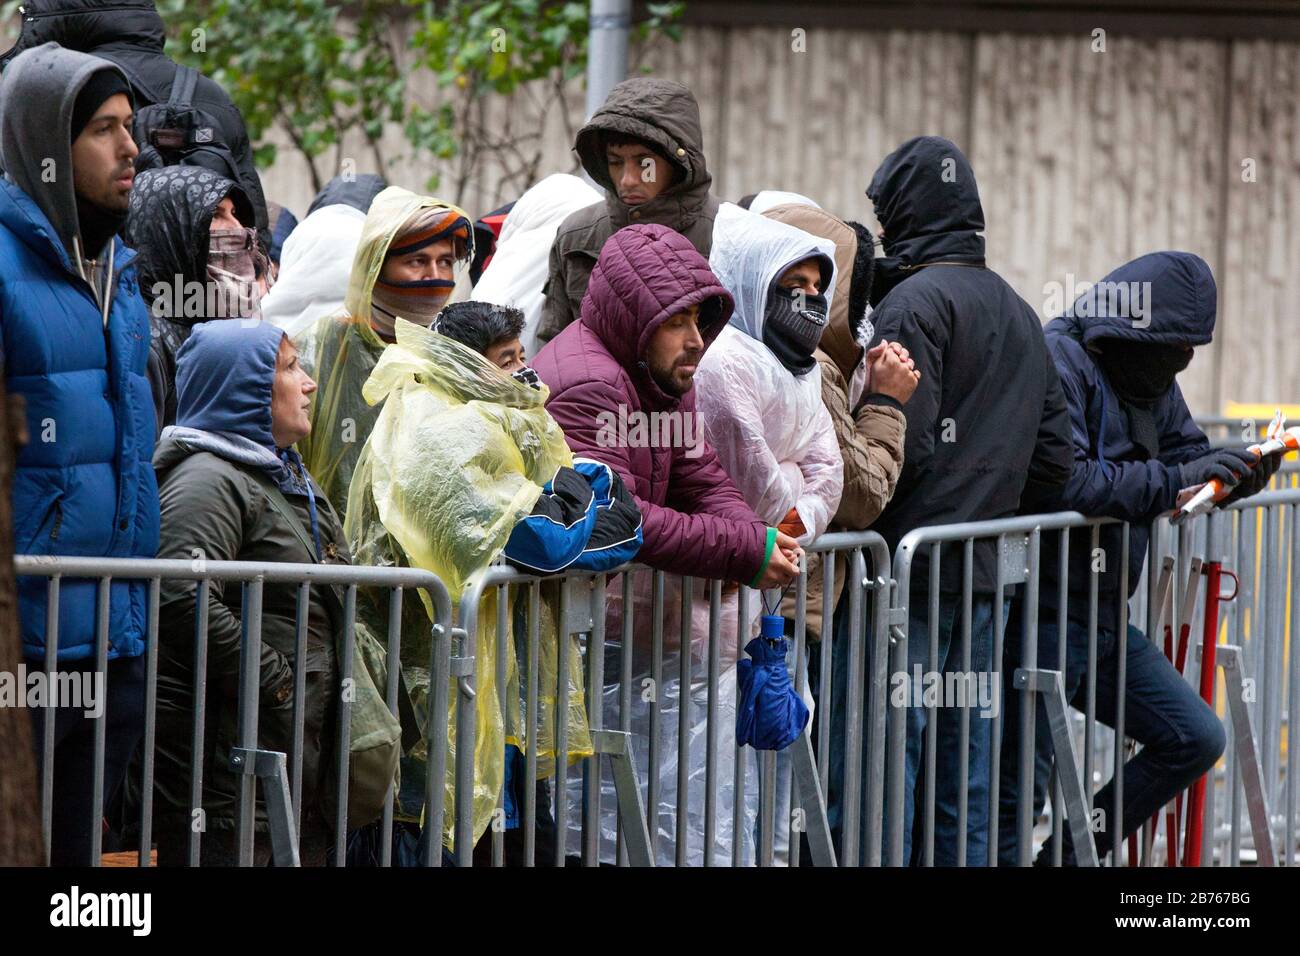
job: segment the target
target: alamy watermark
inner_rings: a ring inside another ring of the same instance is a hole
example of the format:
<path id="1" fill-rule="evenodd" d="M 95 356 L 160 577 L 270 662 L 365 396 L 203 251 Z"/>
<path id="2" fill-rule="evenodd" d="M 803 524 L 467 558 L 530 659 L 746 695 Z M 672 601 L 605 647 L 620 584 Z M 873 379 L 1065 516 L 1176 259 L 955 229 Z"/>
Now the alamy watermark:
<path id="1" fill-rule="evenodd" d="M 232 278 L 222 281 L 186 281 L 182 275 L 177 274 L 172 281 L 157 281 L 149 289 L 152 296 L 151 310 L 154 316 L 161 319 L 228 318 L 249 318 L 255 316 L 262 293 L 257 281 Z"/>
<path id="2" fill-rule="evenodd" d="M 28 670 L 26 663 L 20 663 L 16 671 L 0 671 L 0 707 L 23 707 L 36 708 L 55 707 L 81 709 L 85 717 L 95 719 L 104 713 L 104 673 L 96 671 L 57 671 L 50 673 L 41 669 Z"/>
<path id="3" fill-rule="evenodd" d="M 890 705 L 897 708 L 915 707 L 970 708 L 979 707 L 979 717 L 989 719 L 999 716 L 1002 695 L 1001 674 L 997 672 L 949 671 L 923 671 L 920 663 L 915 663 L 910 675 L 905 671 L 894 672 L 890 679 Z"/>
<path id="4" fill-rule="evenodd" d="M 703 453 L 705 441 L 699 415 L 690 411 L 662 411 L 648 412 L 628 409 L 626 405 L 619 404 L 617 412 L 607 411 L 598 414 L 597 446 L 605 448 L 684 448 L 685 458 L 697 458 Z"/>
<path id="5" fill-rule="evenodd" d="M 1067 273 L 1065 283 L 1050 281 L 1043 285 L 1044 304 L 1043 315 L 1050 317 L 1058 316 L 1071 306 L 1074 315 L 1081 318 L 1103 316 L 1130 320 L 1135 329 L 1147 328 L 1151 321 L 1151 282 L 1121 282 L 1105 280 L 1094 284 L 1085 280 L 1079 280 L 1071 273 Z M 1095 295 L 1085 295 L 1095 288 Z"/>
<path id="6" fill-rule="evenodd" d="M 50 925 L 57 928 L 106 927 L 130 928 L 134 936 L 148 936 L 151 932 L 151 892 L 109 892 L 81 891 L 79 885 L 72 885 L 69 891 L 53 894 L 50 899 Z"/>

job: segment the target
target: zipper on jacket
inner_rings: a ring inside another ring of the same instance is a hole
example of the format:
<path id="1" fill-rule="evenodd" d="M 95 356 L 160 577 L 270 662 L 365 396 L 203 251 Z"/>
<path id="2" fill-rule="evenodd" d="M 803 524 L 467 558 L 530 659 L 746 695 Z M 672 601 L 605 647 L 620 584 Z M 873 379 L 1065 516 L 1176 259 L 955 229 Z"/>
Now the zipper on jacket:
<path id="1" fill-rule="evenodd" d="M 57 541 L 61 527 L 63 516 L 61 499 L 55 502 L 55 515 L 49 538 L 50 543 Z"/>

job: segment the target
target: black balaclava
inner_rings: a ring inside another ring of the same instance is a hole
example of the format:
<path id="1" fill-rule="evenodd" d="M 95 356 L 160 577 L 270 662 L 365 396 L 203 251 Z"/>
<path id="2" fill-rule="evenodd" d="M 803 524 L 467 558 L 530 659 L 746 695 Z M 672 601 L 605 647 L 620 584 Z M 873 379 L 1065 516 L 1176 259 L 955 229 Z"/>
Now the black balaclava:
<path id="1" fill-rule="evenodd" d="M 828 304 L 825 295 L 810 295 L 805 292 L 781 288 L 774 282 L 766 298 L 762 339 L 785 368 L 797 377 L 806 374 L 816 367 L 814 353 L 828 322 Z"/>
<path id="2" fill-rule="evenodd" d="M 1133 341 L 1113 338 L 1101 338 L 1094 343 L 1093 348 L 1108 381 L 1119 397 L 1129 403 L 1141 406 L 1151 406 L 1166 394 L 1174 384 L 1176 375 L 1187 367 L 1192 357 L 1192 350 L 1185 346 Z"/>
<path id="3" fill-rule="evenodd" d="M 111 238 L 121 230 L 126 221 L 127 211 L 108 210 L 86 200 L 77 192 L 75 198 L 83 255 L 89 259 L 97 258 Z M 70 129 L 70 140 L 74 143 L 99 108 L 109 97 L 121 93 L 131 98 L 130 88 L 118 70 L 104 69 L 92 75 L 79 92 L 75 101 Z"/>
<path id="4" fill-rule="evenodd" d="M 1192 357 L 1192 349 L 1184 346 L 1103 337 L 1093 342 L 1092 349 L 1108 382 L 1119 398 L 1129 420 L 1131 437 L 1146 453 L 1149 459 L 1156 459 L 1160 452 L 1159 431 L 1155 421 L 1154 406 L 1173 387 L 1176 375 L 1188 366 Z"/>

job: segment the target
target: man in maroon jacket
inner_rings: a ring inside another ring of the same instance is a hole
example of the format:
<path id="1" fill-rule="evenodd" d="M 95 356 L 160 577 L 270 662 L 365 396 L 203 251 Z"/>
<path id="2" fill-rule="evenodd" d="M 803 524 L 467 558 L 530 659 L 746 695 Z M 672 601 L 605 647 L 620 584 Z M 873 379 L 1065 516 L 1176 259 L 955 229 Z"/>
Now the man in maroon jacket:
<path id="1" fill-rule="evenodd" d="M 637 559 L 651 567 L 683 575 L 725 579 L 758 588 L 785 586 L 798 574 L 798 542 L 763 523 L 747 504 L 697 427 L 693 378 L 703 354 L 730 318 L 734 301 L 690 242 L 672 229 L 656 225 L 635 225 L 620 230 L 604 243 L 582 303 L 580 320 L 567 327 L 540 352 L 532 366 L 551 390 L 547 408 L 561 426 L 573 453 L 601 460 L 619 473 L 642 510 L 644 543 Z"/>

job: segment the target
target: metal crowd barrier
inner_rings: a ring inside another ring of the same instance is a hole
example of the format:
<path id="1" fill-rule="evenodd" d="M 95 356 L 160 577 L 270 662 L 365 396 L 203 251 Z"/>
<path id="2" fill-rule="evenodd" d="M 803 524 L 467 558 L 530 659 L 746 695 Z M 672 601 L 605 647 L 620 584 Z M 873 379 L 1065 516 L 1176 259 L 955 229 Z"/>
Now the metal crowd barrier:
<path id="1" fill-rule="evenodd" d="M 1300 630 L 1300 607 L 1292 601 L 1300 571 L 1300 533 L 1297 524 L 1300 489 L 1266 492 L 1209 515 L 1193 533 L 1186 532 L 1178 545 L 1205 562 L 1222 563 L 1223 575 L 1236 583 L 1226 598 L 1218 631 L 1224 639 L 1217 649 L 1223 678 L 1216 689 L 1216 700 L 1223 700 L 1230 729 L 1226 760 L 1215 776 L 1217 786 L 1206 790 L 1207 821 L 1200 850 L 1202 861 L 1234 866 L 1243 864 L 1296 866 L 1300 837 L 1300 752 L 1293 744 L 1294 715 L 1300 714 L 1300 656 L 1296 653 Z"/>
<path id="2" fill-rule="evenodd" d="M 962 550 L 961 635 L 963 660 L 970 662 L 973 548 L 978 541 L 997 547 L 996 596 L 1016 593 L 1022 603 L 1022 667 L 1012 675 L 1003 675 L 1004 618 L 993 614 L 992 684 L 1028 697 L 1021 714 L 1019 754 L 1002 754 L 1001 710 L 992 720 L 987 865 L 997 865 L 1001 763 L 1018 761 L 1017 840 L 1020 866 L 1030 864 L 1036 837 L 1050 846 L 1050 862 L 1061 865 L 1063 828 L 1068 825 L 1080 865 L 1097 864 L 1090 826 L 1095 792 L 1113 775 L 1116 781 L 1114 818 L 1105 824 L 1110 840 L 1108 865 L 1238 865 L 1244 858 L 1262 865 L 1295 865 L 1300 835 L 1297 818 L 1300 755 L 1289 745 L 1290 715 L 1300 712 L 1300 659 L 1294 651 L 1300 612 L 1290 601 L 1300 560 L 1299 489 L 1266 492 L 1175 527 L 1164 517 L 1153 524 L 1145 567 L 1133 601 L 1118 606 L 1115 729 L 1100 724 L 1096 710 L 1098 579 L 1094 573 L 1088 586 L 1088 660 L 1084 713 L 1071 712 L 1059 671 L 1037 668 L 1039 613 L 1039 574 L 1044 547 L 1057 547 L 1060 567 L 1068 568 L 1069 530 L 1088 528 L 1094 555 L 1104 526 L 1120 524 L 1119 587 L 1128 590 L 1128 525 L 1067 512 L 917 529 L 902 538 L 894 558 L 893 673 L 906 672 L 909 617 L 913 614 L 912 565 L 920 554 L 929 557 L 927 625 L 938 619 L 942 547 Z M 1226 719 L 1230 728 L 1225 756 L 1208 777 L 1209 786 L 1198 785 L 1126 840 L 1122 838 L 1123 764 L 1134 754 L 1124 735 L 1125 654 L 1128 621 L 1141 622 L 1156 646 L 1167 623 L 1166 651 L 1181 664 L 1183 677 Z M 886 861 L 902 865 L 906 711 L 890 707 Z M 1032 744 L 1039 697 L 1044 703 L 1052 736 L 1054 762 L 1046 830 L 1032 813 Z M 936 734 L 928 732 L 918 778 L 920 826 L 912 860 L 931 865 L 935 856 Z M 1061 573 L 1057 598 L 1058 660 L 1065 660 L 1068 573 Z M 969 803 L 963 779 L 959 796 L 957 865 L 964 865 Z M 965 757 L 971 743 L 969 714 L 961 716 L 958 750 Z M 1220 576 L 1238 580 L 1235 594 L 1220 593 Z M 1212 622 L 1206 628 L 1206 595 L 1213 593 Z M 1207 826 L 1189 823 L 1203 807 Z M 934 727 L 937 707 L 928 707 L 928 727 Z M 1179 844 L 1185 831 L 1196 845 Z"/>
<path id="3" fill-rule="evenodd" d="M 237 747 L 232 754 L 232 767 L 242 774 L 238 803 L 237 853 L 240 866 L 254 861 L 255 781 L 261 784 L 273 859 L 277 865 L 296 865 L 298 861 L 306 669 L 296 665 L 306 658 L 310 588 L 339 586 L 344 589 L 343 645 L 338 655 L 339 686 L 346 687 L 352 676 L 358 587 L 388 589 L 390 626 L 387 636 L 388 685 L 384 690 L 390 712 L 397 716 L 403 590 L 421 589 L 433 605 L 430 716 L 424 737 L 429 754 L 426 794 L 430 827 L 441 830 L 444 802 L 442 798 L 447 746 L 448 680 L 451 670 L 451 600 L 438 577 L 416 569 L 241 562 L 18 556 L 15 561 L 17 575 L 47 578 L 46 671 L 53 672 L 57 662 L 60 586 L 66 580 L 85 579 L 97 581 L 96 671 L 107 674 L 110 585 L 115 581 L 144 581 L 149 589 L 145 658 L 146 688 L 139 826 L 139 866 L 149 866 L 153 829 L 154 762 L 159 642 L 159 596 L 163 580 L 196 581 L 193 736 L 191 740 L 190 809 L 202 808 L 205 712 L 212 690 L 207 686 L 208 596 L 212 582 L 238 583 L 242 590 L 242 641 L 239 674 Z M 258 749 L 258 701 L 263 591 L 268 584 L 297 586 L 293 741 L 288 754 Z M 346 859 L 350 694 L 339 693 L 336 715 L 335 768 L 332 782 L 337 807 L 333 830 L 333 864 L 341 867 Z M 105 739 L 105 716 L 101 708 L 96 727 L 92 808 L 92 865 L 101 862 Z M 43 756 L 40 768 L 40 806 L 46 856 L 50 853 L 54 787 L 54 719 L 45 720 Z M 390 785 L 382 817 L 382 863 L 390 862 L 394 793 Z M 191 866 L 199 860 L 202 827 L 189 829 L 186 859 Z M 425 853 L 425 863 L 438 866 L 441 858 L 432 845 Z"/>
<path id="4" fill-rule="evenodd" d="M 974 547 L 977 541 L 996 546 L 989 684 L 1002 690 L 1007 686 L 1003 669 L 1006 618 L 999 608 L 1011 597 L 1008 590 L 1024 584 L 1023 657 L 1027 672 L 1036 670 L 1039 577 L 1043 532 L 1061 531 L 1061 568 L 1067 568 L 1069 529 L 1093 527 L 1092 548 L 1098 547 L 1098 531 L 1102 522 L 1072 512 L 918 528 L 901 539 L 893 562 L 896 576 L 891 631 L 893 642 L 893 673 L 907 674 L 913 562 L 924 552 L 928 557 L 927 624 L 932 641 L 927 673 L 937 673 L 941 664 L 936 660 L 943 545 L 962 546 L 961 654 L 968 673 L 971 660 Z M 908 743 L 907 708 L 890 710 L 887 865 L 905 865 L 904 850 L 905 751 Z M 935 853 L 935 807 L 937 780 L 937 733 L 925 733 L 924 766 L 916 771 L 915 785 L 922 794 L 921 862 L 932 866 Z M 1032 753 L 1036 707 L 1022 708 L 1020 767 L 1020 849 L 1023 863 L 1028 863 L 1031 826 L 1030 802 L 1024 796 L 1032 790 Z M 997 865 L 1002 729 L 1000 706 L 989 728 L 988 865 Z M 958 797 L 957 866 L 965 866 L 970 802 L 963 779 Z M 1095 576 L 1090 594 L 1089 661 L 1094 665 L 1097 634 L 1097 584 Z M 970 749 L 970 707 L 966 705 L 959 727 L 959 746 L 964 768 Z M 927 727 L 936 727 L 938 705 L 927 707 Z M 1058 626 L 1064 639 L 1066 602 L 1062 599 Z M 1068 589 L 1068 573 L 1061 574 L 1061 591 Z M 1089 683 L 1094 683 L 1095 669 L 1090 666 Z M 1036 685 L 1026 688 L 1031 696 L 1039 689 Z M 1127 561 L 1120 577 L 1127 582 Z M 1083 820 L 1075 801 L 1076 819 Z M 1090 708 L 1089 725 L 1096 719 Z M 1122 540 L 1127 554 L 1127 533 Z"/>
<path id="5" fill-rule="evenodd" d="M 499 565 L 468 587 L 459 602 L 461 631 L 477 634 L 480 602 L 489 589 L 497 589 L 496 685 L 506 708 L 506 660 L 512 652 L 519 657 L 527 739 L 521 852 L 508 859 L 504 827 L 494 826 L 480 839 L 490 843 L 492 864 L 561 865 L 575 856 L 584 865 L 799 864 L 802 837 L 815 864 L 834 865 L 837 854 L 826 812 L 830 775 L 832 711 L 844 707 L 842 805 L 843 863 L 857 864 L 858 827 L 867 826 L 869 846 L 878 846 L 884 755 L 880 748 L 869 749 L 870 766 L 864 775 L 861 758 L 863 734 L 884 739 L 889 552 L 880 535 L 865 532 L 826 534 L 805 551 L 821 555 L 823 635 L 820 645 L 806 641 L 807 566 L 792 587 L 796 597 L 790 663 L 801 693 L 808 694 L 808 657 L 816 652 L 823 676 L 813 710 L 822 714 L 816 744 L 810 727 L 786 752 L 759 754 L 735 745 L 734 662 L 756 627 L 755 592 L 714 581 L 696 581 L 634 565 L 612 572 L 539 579 Z M 550 587 L 559 623 L 554 765 L 537 770 L 539 626 L 543 589 Z M 566 653 L 580 653 L 593 753 L 568 768 Z M 473 688 L 462 687 L 457 727 L 458 799 L 468 800 L 473 748 Z M 554 846 L 547 859 L 537 854 L 539 808 L 531 781 L 545 777 L 555 827 L 540 834 Z M 513 650 L 506 622 L 518 594 L 527 594 L 527 621 Z M 838 654 L 847 655 L 847 696 L 832 700 L 830 677 Z M 453 847 L 459 865 L 472 864 L 475 838 L 469 830 L 457 830 Z M 838 606 L 831 585 L 837 552 L 847 559 L 846 583 Z M 849 615 L 847 643 L 832 640 L 837 615 Z M 618 629 L 612 641 L 606 634 L 607 619 Z M 621 610 L 609 614 L 611 593 Z M 864 653 L 870 634 L 875 645 L 871 655 Z M 502 798 L 493 819 L 505 817 Z M 864 785 L 866 818 L 859 813 Z M 691 652 L 681 653 L 684 634 Z"/>
<path id="6" fill-rule="evenodd" d="M 907 674 L 909 619 L 937 620 L 943 562 L 960 553 L 961 583 L 953 633 L 964 662 L 971 660 L 974 557 L 979 542 L 996 547 L 996 595 L 1023 601 L 1021 668 L 1004 676 L 1005 619 L 994 612 L 990 680 L 1001 692 L 1043 701 L 1052 735 L 1054 767 L 1045 819 L 1035 820 L 1028 792 L 1037 707 L 1021 708 L 1021 752 L 1002 754 L 1001 705 L 992 720 L 987 863 L 997 864 L 1001 762 L 1018 762 L 1018 863 L 1029 863 L 1035 843 L 1047 843 L 1051 862 L 1061 863 L 1064 827 L 1070 826 L 1079 864 L 1097 863 L 1089 828 L 1095 792 L 1114 774 L 1117 818 L 1107 823 L 1110 865 L 1293 864 L 1300 835 L 1300 751 L 1288 745 L 1292 714 L 1300 712 L 1300 611 L 1290 599 L 1300 564 L 1300 490 L 1271 491 L 1178 526 L 1156 521 L 1136 597 L 1118 608 L 1116 681 L 1123 701 L 1126 623 L 1139 621 L 1156 644 L 1165 625 L 1179 639 L 1184 678 L 1204 693 L 1230 726 L 1226 753 L 1206 781 L 1123 840 L 1123 764 L 1129 757 L 1121 703 L 1113 732 L 1098 721 L 1096 703 L 1098 593 L 1095 573 L 1088 587 L 1089 691 L 1082 714 L 1070 710 L 1059 672 L 1037 667 L 1040 567 L 1048 546 L 1068 569 L 1069 530 L 1085 529 L 1095 553 L 1104 526 L 1120 525 L 1120 587 L 1129 581 L 1127 525 L 1070 512 L 916 529 L 902 539 L 893 557 L 875 532 L 827 534 L 805 550 L 822 556 L 821 642 L 807 640 L 807 566 L 795 583 L 790 665 L 797 689 L 813 702 L 814 721 L 787 751 L 758 753 L 735 744 L 735 662 L 756 629 L 757 603 L 778 596 L 628 565 L 612 573 L 537 578 L 496 565 L 461 594 L 455 629 L 451 599 L 436 576 L 410 569 L 242 563 L 18 557 L 17 572 L 49 578 L 47 669 L 56 663 L 59 582 L 73 578 L 98 580 L 97 667 L 106 670 L 109 585 L 114 580 L 144 580 L 150 587 L 140 861 L 149 860 L 158 642 L 158 596 L 162 580 L 196 580 L 196 662 L 206 657 L 206 598 L 211 581 L 239 582 L 243 590 L 239 736 L 245 776 L 240 799 L 238 862 L 252 864 L 254 776 L 261 779 L 276 862 L 297 862 L 304 675 L 296 668 L 294 745 L 286 755 L 257 751 L 256 721 L 262 590 L 267 583 L 298 586 L 297 659 L 306 651 L 306 604 L 312 585 L 346 588 L 341 680 L 350 676 L 358 586 L 390 589 L 387 704 L 396 715 L 402 591 L 422 587 L 435 608 L 427 745 L 423 864 L 440 865 L 443 834 L 457 864 L 521 865 L 800 865 L 902 865 L 907 706 L 890 705 L 892 679 Z M 504 785 L 485 832 L 475 825 L 477 689 L 490 663 L 501 712 L 519 707 L 523 782 L 515 827 L 508 826 Z M 928 732 L 920 761 L 916 860 L 935 861 L 937 734 Z M 346 859 L 347 700 L 340 705 L 334 864 Z M 191 799 L 200 806 L 205 674 L 197 664 Z M 571 661 L 580 662 L 589 747 L 577 753 L 569 675 Z M 53 796 L 52 721 L 47 721 L 41 776 L 42 817 L 48 853 Z M 492 661 L 477 659 L 480 604 L 496 591 Z M 962 762 L 956 859 L 965 863 L 970 803 Z M 390 864 L 394 797 L 390 787 L 382 820 L 382 865 Z M 912 607 L 915 561 L 929 560 L 923 606 Z M 1200 808 L 1207 823 L 1191 848 L 1178 837 Z M 103 717 L 98 730 L 95 816 L 101 815 Z M 1056 623 L 1064 645 L 1068 574 L 1062 572 Z M 959 753 L 968 752 L 972 707 L 957 716 Z M 845 560 L 844 592 L 833 597 L 836 555 Z M 549 756 L 539 753 L 539 731 L 550 707 Z M 444 830 L 444 786 L 452 780 L 452 824 Z M 1206 594 L 1225 602 L 1206 627 Z M 1234 595 L 1219 594 L 1219 575 L 1239 582 Z M 200 833 L 190 837 L 188 860 L 198 861 Z M 455 760 L 448 766 L 448 735 L 453 715 Z M 939 704 L 925 705 L 933 729 Z M 810 666 L 821 676 L 813 695 Z"/>

